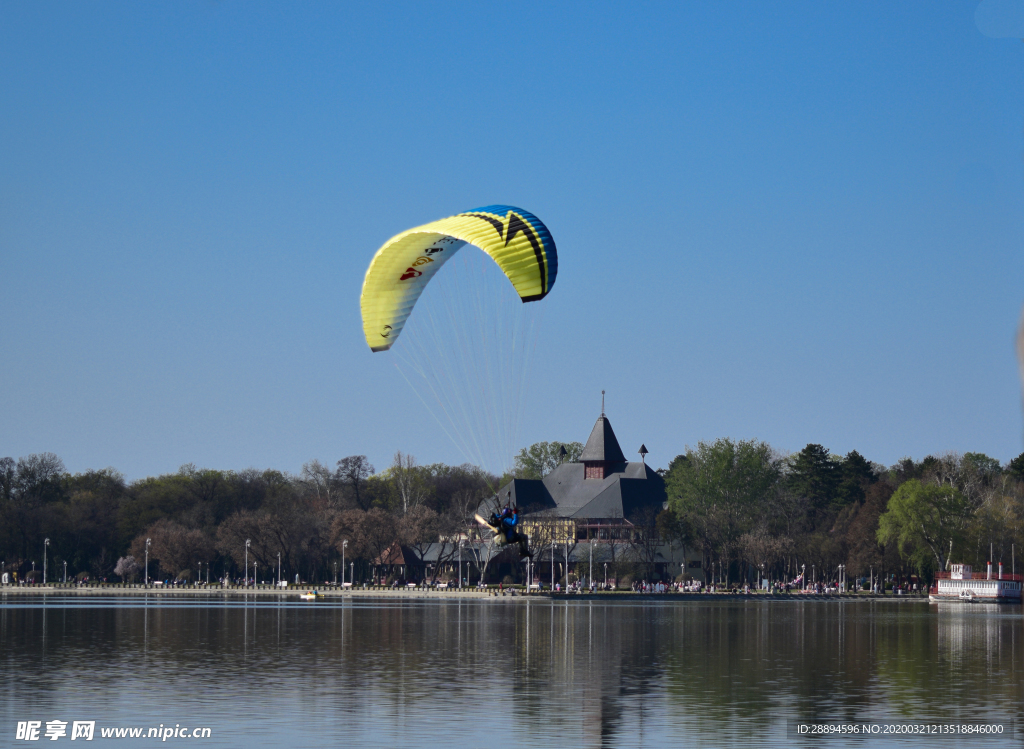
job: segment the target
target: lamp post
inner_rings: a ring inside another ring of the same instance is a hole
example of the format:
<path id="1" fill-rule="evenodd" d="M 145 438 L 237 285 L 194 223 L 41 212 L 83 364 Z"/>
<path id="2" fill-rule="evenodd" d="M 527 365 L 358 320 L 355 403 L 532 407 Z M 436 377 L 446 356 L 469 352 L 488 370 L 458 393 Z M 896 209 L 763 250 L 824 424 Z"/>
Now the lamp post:
<path id="1" fill-rule="evenodd" d="M 593 591 L 593 555 L 595 539 L 590 539 L 590 552 L 589 575 L 589 586 Z"/>
<path id="2" fill-rule="evenodd" d="M 258 568 L 258 562 L 254 560 L 254 588 L 255 588 L 257 584 Z"/>
<path id="3" fill-rule="evenodd" d="M 567 532 L 566 540 L 565 567 L 566 587 L 568 590 L 569 580 L 569 545 L 571 539 Z"/>
<path id="4" fill-rule="evenodd" d="M 197 563 L 198 565 L 198 572 L 197 581 L 196 585 L 198 586 L 201 582 L 202 580 L 202 576 L 201 567 L 202 563 L 201 561 Z"/>
<path id="5" fill-rule="evenodd" d="M 608 565 L 606 561 L 604 564 L 604 584 L 605 590 L 607 590 L 608 584 L 607 579 L 608 581 L 607 568 Z"/>
<path id="6" fill-rule="evenodd" d="M 680 563 L 681 572 L 681 576 L 680 584 L 685 591 L 685 562 Z"/>
<path id="7" fill-rule="evenodd" d="M 210 565 L 209 561 L 208 563 L 207 561 L 207 569 L 206 582 L 207 586 L 209 585 Z"/>
<path id="8" fill-rule="evenodd" d="M 277 586 L 280 587 L 281 577 L 281 554 L 279 551 L 277 554 L 278 561 L 277 580 Z"/>
<path id="9" fill-rule="evenodd" d="M 343 540 L 342 549 L 342 555 L 343 553 L 342 562 L 342 581 L 344 584 L 344 578 L 345 556 L 345 550 L 349 541 L 347 540 Z"/>
<path id="10" fill-rule="evenodd" d="M 554 592 L 555 579 L 554 574 L 555 543 L 552 539 L 551 546 L 551 591 Z"/>
<path id="11" fill-rule="evenodd" d="M 145 585 L 148 586 L 148 554 L 149 548 L 151 544 L 151 539 L 147 537 L 145 544 Z"/>
<path id="12" fill-rule="evenodd" d="M 460 540 L 459 543 L 459 589 L 462 589 L 462 551 L 464 543 L 464 540 Z"/>
<path id="13" fill-rule="evenodd" d="M 44 562 L 43 579 L 43 583 L 45 586 L 47 575 L 46 576 L 47 567 L 47 548 L 50 543 L 50 539 L 45 537 L 44 542 Z"/>
<path id="14" fill-rule="evenodd" d="M 759 586 L 758 584 L 759 589 L 763 589 L 765 580 L 764 575 L 764 565 L 762 562 L 759 566 L 760 570 L 760 575 Z"/>
<path id="15" fill-rule="evenodd" d="M 244 574 L 245 574 L 244 587 L 248 588 L 248 576 L 247 557 L 249 548 L 251 543 L 251 539 L 247 539 L 245 543 L 245 551 Z"/>
<path id="16" fill-rule="evenodd" d="M 63 581 L 65 585 L 67 581 L 67 564 L 66 559 L 63 563 L 64 567 L 64 577 Z"/>
<path id="17" fill-rule="evenodd" d="M 802 563 L 801 568 L 801 577 L 802 589 L 806 592 L 807 584 L 805 575 L 806 565 Z"/>
<path id="18" fill-rule="evenodd" d="M 350 585 L 351 583 L 354 587 L 354 562 L 353 562 L 351 563 L 350 564 Z"/>

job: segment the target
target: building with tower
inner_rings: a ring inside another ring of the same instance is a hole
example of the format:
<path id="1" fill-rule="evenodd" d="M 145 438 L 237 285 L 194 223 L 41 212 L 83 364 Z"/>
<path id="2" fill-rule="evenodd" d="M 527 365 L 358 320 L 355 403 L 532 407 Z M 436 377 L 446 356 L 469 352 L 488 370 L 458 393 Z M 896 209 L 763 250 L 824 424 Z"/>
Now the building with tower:
<path id="1" fill-rule="evenodd" d="M 604 522 L 619 525 L 623 522 L 645 522 L 649 516 L 656 516 L 666 505 L 667 497 L 663 478 L 643 461 L 627 461 L 608 418 L 603 412 L 597 420 L 577 462 L 564 462 L 541 479 L 513 479 L 499 490 L 499 496 L 503 502 L 508 498 L 521 509 L 525 520 L 570 520 L 581 529 Z M 589 535 L 580 540 L 589 540 Z"/>
<path id="2" fill-rule="evenodd" d="M 523 529 L 530 537 L 539 579 L 547 582 L 549 567 L 554 562 L 551 576 L 561 579 L 567 565 L 570 572 L 578 572 L 581 579 L 587 579 L 592 572 L 598 583 L 603 579 L 604 565 L 609 563 L 614 571 L 634 566 L 659 579 L 674 579 L 685 570 L 688 576 L 703 581 L 700 557 L 695 550 L 688 551 L 657 536 L 656 518 L 668 506 L 664 478 L 645 463 L 647 448 L 641 444 L 638 461 L 627 460 L 603 407 L 578 460 L 562 463 L 541 479 L 513 479 L 499 489 L 497 497 L 502 505 L 508 500 L 520 510 Z M 490 506 L 480 507 L 483 515 L 493 510 L 493 500 Z"/>

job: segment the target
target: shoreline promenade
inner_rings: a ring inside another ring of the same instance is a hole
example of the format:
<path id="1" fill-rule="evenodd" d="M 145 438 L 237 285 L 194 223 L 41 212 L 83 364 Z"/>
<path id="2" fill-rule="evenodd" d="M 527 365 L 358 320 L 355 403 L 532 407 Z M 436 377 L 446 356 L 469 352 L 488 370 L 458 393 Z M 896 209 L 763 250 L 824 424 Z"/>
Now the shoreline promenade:
<path id="1" fill-rule="evenodd" d="M 460 600 L 502 598 L 610 601 L 642 600 L 687 602 L 730 601 L 768 602 L 863 602 L 928 603 L 928 595 L 886 596 L 858 593 L 814 595 L 796 592 L 772 594 L 768 593 L 641 593 L 630 591 L 603 591 L 572 593 L 543 591 L 527 593 L 519 589 L 480 589 L 475 587 L 442 589 L 430 588 L 394 588 L 379 586 L 344 588 L 308 586 L 294 586 L 284 589 L 268 585 L 252 587 L 211 585 L 203 587 L 123 586 L 116 584 L 75 585 L 71 584 L 0 586 L 0 603 L 9 596 L 63 596 L 70 595 L 91 596 L 236 598 L 240 597 L 295 598 L 309 591 L 316 591 L 325 600 L 355 597 L 362 598 L 437 599 Z"/>

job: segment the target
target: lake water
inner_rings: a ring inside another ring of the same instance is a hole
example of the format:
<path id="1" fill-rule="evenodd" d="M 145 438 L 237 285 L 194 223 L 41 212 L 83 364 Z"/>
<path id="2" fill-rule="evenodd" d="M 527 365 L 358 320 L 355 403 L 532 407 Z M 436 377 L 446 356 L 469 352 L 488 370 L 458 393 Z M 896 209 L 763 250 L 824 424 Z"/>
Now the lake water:
<path id="1" fill-rule="evenodd" d="M 264 747 L 607 747 L 747 746 L 752 739 L 768 746 L 961 746 L 965 738 L 835 737 L 823 740 L 793 738 L 793 720 L 892 721 L 999 721 L 1007 727 L 1002 737 L 969 741 L 987 746 L 1018 746 L 1024 733 L 1024 621 L 1020 607 L 874 602 L 669 601 L 654 598 L 611 601 L 373 599 L 356 597 L 307 604 L 294 598 L 108 597 L 0 595 L 0 666 L 4 695 L 0 712 L 0 746 L 41 744 L 15 740 L 18 721 L 66 721 L 69 742 L 73 720 L 97 721 L 92 746 L 154 745 L 156 739 L 102 739 L 101 727 L 210 727 L 211 738 L 189 740 L 190 745 Z"/>

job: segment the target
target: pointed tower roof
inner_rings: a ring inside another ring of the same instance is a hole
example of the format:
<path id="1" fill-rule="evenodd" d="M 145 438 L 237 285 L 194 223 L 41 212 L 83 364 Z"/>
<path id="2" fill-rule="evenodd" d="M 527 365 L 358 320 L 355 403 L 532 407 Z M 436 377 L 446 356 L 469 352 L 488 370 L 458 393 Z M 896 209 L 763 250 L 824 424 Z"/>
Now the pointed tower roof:
<path id="1" fill-rule="evenodd" d="M 610 423 L 603 413 L 598 419 L 580 457 L 580 462 L 627 462 L 621 449 Z"/>

